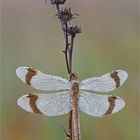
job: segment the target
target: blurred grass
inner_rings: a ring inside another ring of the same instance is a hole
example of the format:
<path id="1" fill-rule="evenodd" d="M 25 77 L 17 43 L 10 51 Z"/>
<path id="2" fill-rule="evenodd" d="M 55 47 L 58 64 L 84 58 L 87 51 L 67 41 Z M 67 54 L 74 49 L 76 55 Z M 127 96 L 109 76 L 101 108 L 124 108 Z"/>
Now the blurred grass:
<path id="1" fill-rule="evenodd" d="M 87 1 L 82 1 L 78 0 L 69 2 L 73 11 L 78 13 L 81 15 L 74 22 L 82 26 L 83 33 L 77 37 L 75 41 L 74 58 L 73 60 L 74 70 L 79 76 L 80 80 L 93 76 L 98 76 L 110 71 L 113 69 L 124 69 L 128 72 L 129 76 L 128 80 L 124 86 L 109 94 L 116 94 L 122 97 L 126 102 L 126 107 L 120 112 L 112 116 L 104 118 L 97 118 L 91 117 L 81 112 L 81 129 L 82 139 L 87 140 L 139 140 L 139 99 L 138 64 L 138 54 L 138 9 L 136 0 L 123 0 L 113 1 L 109 0 L 105 1 L 101 0 Z M 62 51 L 64 46 L 64 41 L 62 32 L 57 18 L 52 17 L 55 15 L 55 8 L 48 5 L 45 5 L 44 0 L 40 1 L 36 0 L 21 1 L 15 0 L 4 0 L 2 3 L 2 24 L 1 28 L 2 34 L 2 46 L 1 50 L 2 58 L 2 63 L 1 68 L 2 72 L 1 79 L 1 107 L 2 111 L 1 132 L 1 140 L 59 140 L 66 139 L 63 131 L 62 126 L 68 127 L 68 116 L 52 117 L 45 117 L 35 114 L 26 113 L 16 105 L 16 100 L 22 95 L 28 92 L 33 92 L 37 91 L 25 85 L 19 81 L 15 74 L 16 68 L 22 65 L 32 66 L 44 72 L 61 76 L 66 78 L 67 76 L 66 68 L 64 58 Z"/>

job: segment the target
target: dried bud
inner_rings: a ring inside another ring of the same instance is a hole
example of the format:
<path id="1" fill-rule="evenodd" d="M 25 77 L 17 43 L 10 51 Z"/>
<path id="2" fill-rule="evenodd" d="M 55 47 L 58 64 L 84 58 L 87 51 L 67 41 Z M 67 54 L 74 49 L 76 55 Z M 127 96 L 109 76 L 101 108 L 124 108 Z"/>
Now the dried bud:
<path id="1" fill-rule="evenodd" d="M 66 0 L 50 0 L 50 3 L 54 5 L 64 4 Z M 47 0 L 44 1 L 47 2 Z"/>
<path id="2" fill-rule="evenodd" d="M 75 35 L 82 32 L 81 27 L 76 26 L 72 26 L 70 27 L 69 27 L 67 31 L 69 36 L 70 35 L 73 37 L 77 36 Z M 63 28 L 64 32 L 66 32 L 66 30 L 67 29 Z"/>
<path id="3" fill-rule="evenodd" d="M 73 16 L 77 14 L 73 14 L 72 15 L 71 10 L 70 8 L 63 8 L 65 9 L 61 9 L 58 13 L 57 15 L 59 19 L 60 19 L 63 24 L 65 24 L 65 23 L 70 21 L 71 19 L 76 18 Z"/>

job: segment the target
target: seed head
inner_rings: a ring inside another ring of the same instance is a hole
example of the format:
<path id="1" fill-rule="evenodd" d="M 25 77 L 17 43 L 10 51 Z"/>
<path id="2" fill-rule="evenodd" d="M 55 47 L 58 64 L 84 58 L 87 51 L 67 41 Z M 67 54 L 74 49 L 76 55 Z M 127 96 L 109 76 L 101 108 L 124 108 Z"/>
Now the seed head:
<path id="1" fill-rule="evenodd" d="M 50 0 L 50 2 L 53 6 L 54 5 L 64 4 L 66 0 Z M 47 0 L 44 1 L 47 2 Z"/>
<path id="2" fill-rule="evenodd" d="M 73 16 L 77 14 L 73 14 L 72 15 L 71 10 L 70 8 L 63 8 L 65 9 L 61 9 L 58 13 L 57 15 L 59 19 L 60 19 L 63 24 L 65 24 L 65 23 L 70 21 L 71 19 L 76 18 Z"/>
<path id="3" fill-rule="evenodd" d="M 68 35 L 71 35 L 73 37 L 77 36 L 75 35 L 82 32 L 82 30 L 80 26 L 79 28 L 76 24 L 76 26 L 72 26 L 68 28 L 67 33 L 68 31 Z M 66 32 L 65 25 L 63 28 L 64 32 Z"/>

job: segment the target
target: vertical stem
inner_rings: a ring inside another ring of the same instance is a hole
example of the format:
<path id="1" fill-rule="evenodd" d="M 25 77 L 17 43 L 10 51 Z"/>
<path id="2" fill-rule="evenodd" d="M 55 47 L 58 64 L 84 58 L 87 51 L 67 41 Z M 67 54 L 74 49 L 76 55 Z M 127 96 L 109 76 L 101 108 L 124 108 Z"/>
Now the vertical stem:
<path id="1" fill-rule="evenodd" d="M 69 57 L 70 69 L 71 73 L 72 71 L 72 60 L 73 48 L 74 42 L 74 38 L 75 37 L 71 36 L 71 47 Z"/>
<path id="2" fill-rule="evenodd" d="M 63 51 L 65 54 L 65 58 L 66 62 L 67 70 L 69 74 L 72 73 L 72 56 L 73 50 L 74 40 L 75 36 L 71 36 L 71 41 L 69 45 L 69 41 L 68 28 L 68 23 L 66 22 L 67 23 L 62 23 L 61 21 L 62 28 L 62 30 L 64 25 L 65 27 L 65 32 L 64 30 L 65 40 L 65 50 Z M 73 111 L 71 110 L 69 114 L 69 140 L 72 140 L 72 125 Z M 60 4 L 56 4 L 56 8 L 58 12 L 58 14 L 60 10 L 59 5 Z M 70 48 L 69 46 L 70 44 Z"/>
<path id="3" fill-rule="evenodd" d="M 70 64 L 69 66 L 70 61 L 68 61 L 68 56 L 69 50 L 67 49 L 69 49 L 68 36 L 68 25 L 69 24 L 65 23 L 65 37 L 66 41 L 65 52 L 65 56 L 66 62 L 68 73 L 71 73 L 70 68 Z"/>
<path id="4" fill-rule="evenodd" d="M 56 7 L 59 13 L 60 7 L 59 9 L 59 4 L 56 4 Z"/>
<path id="5" fill-rule="evenodd" d="M 72 140 L 72 109 L 69 114 L 69 140 Z"/>
<path id="6" fill-rule="evenodd" d="M 72 57 L 71 52 L 71 47 L 69 51 L 68 35 L 68 29 L 67 22 L 65 26 L 66 26 L 66 47 L 65 52 L 66 50 L 65 54 L 66 60 L 66 64 L 68 64 L 67 67 L 69 75 L 71 72 L 72 74 L 72 64 L 70 56 Z M 72 140 L 72 115 L 73 117 L 72 113 L 72 109 L 69 114 L 69 140 Z M 69 57 L 69 62 L 68 59 L 68 55 Z"/>

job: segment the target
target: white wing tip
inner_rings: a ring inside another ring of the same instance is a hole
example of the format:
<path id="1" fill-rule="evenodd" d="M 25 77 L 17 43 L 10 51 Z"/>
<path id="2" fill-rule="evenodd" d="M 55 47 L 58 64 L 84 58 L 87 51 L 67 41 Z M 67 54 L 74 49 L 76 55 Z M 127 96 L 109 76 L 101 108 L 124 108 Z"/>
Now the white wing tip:
<path id="1" fill-rule="evenodd" d="M 125 107 L 125 101 L 121 98 L 117 96 L 112 95 L 108 97 L 109 104 L 109 108 L 108 109 L 104 115 L 107 116 L 105 115 L 110 115 L 116 113 Z"/>
<path id="2" fill-rule="evenodd" d="M 124 108 L 125 106 L 125 101 L 121 98 L 117 96 L 117 98 L 115 102 L 116 106 L 115 105 L 114 110 L 116 110 L 116 112 Z M 119 109 L 116 109 L 117 108 Z"/>
<path id="3" fill-rule="evenodd" d="M 25 76 L 27 72 L 27 71 L 26 67 L 20 66 L 22 67 L 20 67 L 16 69 L 16 73 L 17 77 L 25 83 Z"/>
<path id="4" fill-rule="evenodd" d="M 126 81 L 128 77 L 128 73 L 126 71 L 122 70 L 116 70 L 118 73 L 118 75 L 120 79 L 120 85 L 123 85 L 125 81 Z"/>
<path id="5" fill-rule="evenodd" d="M 31 81 L 33 76 L 38 75 L 36 74 L 40 72 L 39 71 L 31 67 L 22 66 L 16 69 L 16 73 L 17 77 L 23 81 L 25 83 L 29 85 L 31 85 Z"/>
<path id="6" fill-rule="evenodd" d="M 16 69 L 16 74 L 19 78 L 20 76 L 20 74 L 24 72 L 24 73 L 28 71 L 26 70 L 30 67 L 23 66 L 21 66 Z"/>
<path id="7" fill-rule="evenodd" d="M 33 112 L 32 109 L 29 104 L 29 98 L 27 96 L 29 95 L 27 94 L 28 95 L 24 95 L 19 98 L 18 97 L 17 104 L 17 105 L 23 109 L 28 112 Z"/>
<path id="8" fill-rule="evenodd" d="M 34 113 L 32 112 L 37 113 L 42 114 L 42 113 L 39 109 L 36 103 L 38 99 L 38 95 L 34 94 L 26 94 L 28 95 L 24 95 L 20 97 L 17 101 L 17 103 L 20 107 L 28 112 Z"/>

